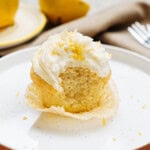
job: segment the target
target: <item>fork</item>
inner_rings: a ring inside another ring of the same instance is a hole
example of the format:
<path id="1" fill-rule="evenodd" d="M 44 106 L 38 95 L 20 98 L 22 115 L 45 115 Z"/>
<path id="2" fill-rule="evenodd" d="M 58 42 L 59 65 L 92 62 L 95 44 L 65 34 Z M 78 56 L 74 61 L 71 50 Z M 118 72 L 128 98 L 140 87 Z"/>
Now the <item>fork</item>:
<path id="1" fill-rule="evenodd" d="M 128 27 L 127 31 L 128 29 L 128 31 L 139 43 L 145 47 L 150 49 L 150 24 L 144 25 L 140 24 L 142 23 L 136 22 L 133 24 L 129 27 Z"/>

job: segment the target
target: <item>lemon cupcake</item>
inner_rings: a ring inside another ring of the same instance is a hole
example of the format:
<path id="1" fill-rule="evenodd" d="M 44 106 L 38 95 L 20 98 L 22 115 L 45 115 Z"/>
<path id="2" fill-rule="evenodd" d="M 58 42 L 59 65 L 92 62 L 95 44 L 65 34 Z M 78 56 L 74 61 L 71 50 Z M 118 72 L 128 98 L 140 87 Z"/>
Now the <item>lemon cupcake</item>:
<path id="1" fill-rule="evenodd" d="M 75 31 L 73 32 L 65 31 L 58 34 L 50 36 L 48 40 L 41 45 L 32 60 L 31 75 L 32 83 L 29 85 L 26 96 L 30 105 L 40 110 L 59 114 L 74 117 L 80 119 L 100 118 L 111 116 L 115 113 L 118 105 L 118 98 L 114 84 L 111 79 L 111 72 L 110 67 L 108 62 L 109 58 L 109 54 L 105 50 L 99 42 L 95 42 L 89 37 L 83 35 Z"/>

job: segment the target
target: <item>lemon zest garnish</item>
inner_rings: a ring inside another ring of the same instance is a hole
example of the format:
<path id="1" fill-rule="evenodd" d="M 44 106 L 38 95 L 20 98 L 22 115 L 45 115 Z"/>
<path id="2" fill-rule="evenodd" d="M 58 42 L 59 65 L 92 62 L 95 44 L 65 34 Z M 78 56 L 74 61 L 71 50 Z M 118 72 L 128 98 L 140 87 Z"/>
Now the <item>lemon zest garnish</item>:
<path id="1" fill-rule="evenodd" d="M 58 44 L 60 48 L 62 48 L 64 44 L 62 43 L 64 42 L 59 42 L 59 44 Z"/>
<path id="2" fill-rule="evenodd" d="M 80 60 L 78 61 L 84 60 L 83 51 L 83 47 L 76 45 L 75 45 L 72 43 L 70 43 L 70 47 L 73 54 L 73 58 L 76 60 Z"/>
<path id="3" fill-rule="evenodd" d="M 55 51 L 57 50 L 52 50 L 51 54 L 54 55 L 58 55 L 59 56 L 60 55 L 59 52 Z"/>

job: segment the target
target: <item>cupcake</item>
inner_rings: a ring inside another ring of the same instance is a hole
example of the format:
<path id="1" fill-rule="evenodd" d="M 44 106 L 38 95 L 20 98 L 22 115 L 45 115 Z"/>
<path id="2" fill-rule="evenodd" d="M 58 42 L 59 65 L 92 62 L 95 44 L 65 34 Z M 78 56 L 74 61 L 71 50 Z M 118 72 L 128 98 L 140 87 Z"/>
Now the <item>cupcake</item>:
<path id="1" fill-rule="evenodd" d="M 118 103 L 118 97 L 115 86 L 111 78 L 111 72 L 110 67 L 108 61 L 110 58 L 109 54 L 108 54 L 99 42 L 94 42 L 92 38 L 83 35 L 77 32 L 63 31 L 64 32 L 50 36 L 48 40 L 43 43 L 33 57 L 32 61 L 32 65 L 30 73 L 32 83 L 28 86 L 26 96 L 28 100 L 29 105 L 39 110 L 58 114 L 72 117 L 85 120 L 93 118 L 109 118 L 114 115 L 117 109 Z"/>

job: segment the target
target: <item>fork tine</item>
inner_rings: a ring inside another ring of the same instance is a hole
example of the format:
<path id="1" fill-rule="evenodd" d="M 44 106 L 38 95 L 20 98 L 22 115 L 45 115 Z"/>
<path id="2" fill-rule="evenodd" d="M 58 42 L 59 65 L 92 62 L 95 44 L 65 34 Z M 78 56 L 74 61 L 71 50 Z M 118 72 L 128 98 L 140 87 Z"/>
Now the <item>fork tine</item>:
<path id="1" fill-rule="evenodd" d="M 135 22 L 135 26 L 136 24 L 138 28 L 139 27 L 141 30 L 145 29 L 145 26 L 143 25 L 139 22 Z"/>
<path id="2" fill-rule="evenodd" d="M 147 24 L 146 27 L 147 30 L 150 34 L 150 24 Z"/>
<path id="3" fill-rule="evenodd" d="M 134 24 L 131 25 L 131 26 L 140 37 L 144 40 L 148 39 L 147 38 L 147 36 Z"/>
<path id="4" fill-rule="evenodd" d="M 131 35 L 142 45 L 148 48 L 150 48 L 150 45 L 144 42 L 146 41 L 131 27 L 128 27 L 128 30 Z"/>
<path id="5" fill-rule="evenodd" d="M 140 31 L 141 30 L 146 36 L 150 37 L 150 33 L 148 33 L 145 26 L 138 22 L 135 22 L 135 24 L 137 27 L 137 29 L 138 27 Z"/>
<path id="6" fill-rule="evenodd" d="M 141 37 L 141 35 L 140 37 L 138 33 L 137 35 L 137 32 L 133 29 L 130 27 L 128 27 L 128 30 L 135 39 L 142 44 L 144 44 L 144 41 Z"/>
<path id="7" fill-rule="evenodd" d="M 145 25 L 145 26 L 139 23 L 140 22 L 135 22 L 135 24 L 132 24 L 131 27 L 128 27 L 128 32 L 142 45 L 148 48 L 150 48 L 150 25 Z M 148 31 L 149 29 L 149 33 Z"/>

